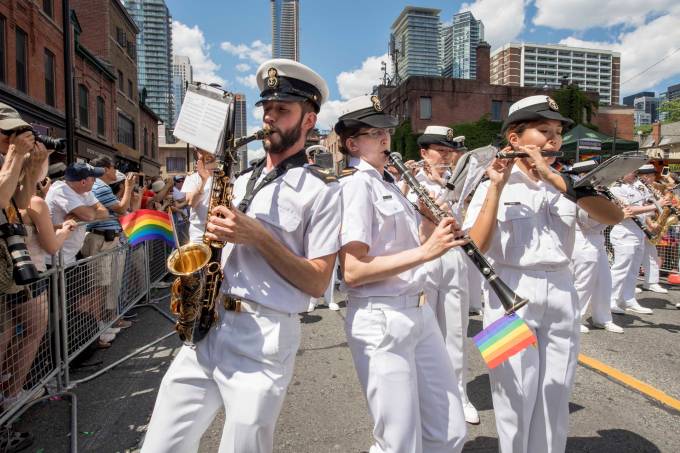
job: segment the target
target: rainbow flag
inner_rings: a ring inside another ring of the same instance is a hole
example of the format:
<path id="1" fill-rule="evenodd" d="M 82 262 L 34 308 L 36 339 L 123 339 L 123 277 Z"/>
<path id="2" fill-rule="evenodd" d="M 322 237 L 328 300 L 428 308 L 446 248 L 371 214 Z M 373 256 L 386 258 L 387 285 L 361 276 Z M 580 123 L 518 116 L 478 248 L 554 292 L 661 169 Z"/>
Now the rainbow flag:
<path id="1" fill-rule="evenodd" d="M 473 339 L 488 367 L 492 369 L 507 359 L 531 345 L 535 345 L 537 341 L 535 335 L 523 319 L 519 317 L 516 313 L 504 316 L 490 325 L 475 336 Z"/>
<path id="2" fill-rule="evenodd" d="M 174 247 L 174 243 L 172 222 L 168 213 L 160 211 L 146 209 L 142 209 L 120 217 L 119 220 L 130 245 L 133 246 L 141 242 L 149 240 L 158 239 L 166 241 L 170 246 Z"/>

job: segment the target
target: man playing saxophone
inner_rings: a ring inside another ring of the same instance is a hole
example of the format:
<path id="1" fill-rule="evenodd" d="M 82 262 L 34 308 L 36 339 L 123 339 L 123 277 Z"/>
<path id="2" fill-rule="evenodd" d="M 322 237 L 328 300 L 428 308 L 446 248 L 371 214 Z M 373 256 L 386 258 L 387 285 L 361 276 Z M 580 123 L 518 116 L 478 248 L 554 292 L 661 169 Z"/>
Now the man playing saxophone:
<path id="1" fill-rule="evenodd" d="M 217 302 L 219 318 L 206 337 L 192 348 L 184 345 L 163 379 L 142 452 L 196 452 L 202 435 L 221 406 L 225 406 L 227 414 L 220 445 L 220 452 L 272 452 L 275 425 L 293 372 L 294 359 L 300 342 L 300 329 L 298 313 L 306 310 L 310 296 L 320 297 L 328 285 L 336 256 L 340 223 L 339 188 L 334 178 L 316 167 L 306 166 L 304 146 L 307 133 L 314 128 L 320 106 L 328 97 L 328 89 L 324 79 L 307 67 L 292 60 L 274 59 L 261 64 L 256 75 L 262 98 L 256 103 L 264 108 L 263 122 L 270 132 L 263 144 L 267 155 L 234 181 L 232 206 L 218 206 L 213 209 L 208 220 L 206 239 L 229 242 L 234 245 L 222 261 L 224 278 Z"/>

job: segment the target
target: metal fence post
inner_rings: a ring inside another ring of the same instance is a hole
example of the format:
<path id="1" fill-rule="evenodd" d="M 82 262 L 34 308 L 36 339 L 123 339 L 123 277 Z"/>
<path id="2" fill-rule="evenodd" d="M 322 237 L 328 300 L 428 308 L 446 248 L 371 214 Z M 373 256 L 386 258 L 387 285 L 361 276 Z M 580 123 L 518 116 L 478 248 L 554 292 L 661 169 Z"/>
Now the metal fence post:
<path id="1" fill-rule="evenodd" d="M 142 244 L 144 244 L 144 249 L 145 271 L 145 286 L 146 292 L 145 299 L 145 303 L 149 304 L 150 300 L 150 294 L 151 288 L 150 277 L 151 273 L 149 255 L 149 245 L 150 241 L 146 241 Z"/>

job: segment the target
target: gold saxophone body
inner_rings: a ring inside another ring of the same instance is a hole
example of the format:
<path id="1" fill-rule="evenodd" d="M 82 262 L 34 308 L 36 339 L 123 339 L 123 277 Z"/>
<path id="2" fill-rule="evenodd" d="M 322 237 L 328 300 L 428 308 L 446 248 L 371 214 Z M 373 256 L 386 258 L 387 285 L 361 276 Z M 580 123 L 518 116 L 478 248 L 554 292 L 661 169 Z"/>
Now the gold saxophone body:
<path id="1" fill-rule="evenodd" d="M 226 242 L 208 240 L 204 235 L 202 243 L 189 243 L 175 250 L 167 259 L 168 271 L 177 276 L 171 290 L 171 310 L 177 317 L 175 328 L 183 342 L 190 345 L 196 344 L 206 335 L 217 318 L 217 312 L 215 304 L 223 278 L 221 263 L 221 254 Z M 268 129 L 261 129 L 251 135 L 235 140 L 224 153 L 221 159 L 217 158 L 217 168 L 213 171 L 209 203 L 209 213 L 217 206 L 221 205 L 231 207 L 233 198 L 233 172 L 237 159 L 236 153 L 238 148 L 252 141 L 264 139 L 268 133 Z"/>
<path id="2" fill-rule="evenodd" d="M 677 197 L 673 196 L 672 204 L 661 207 L 661 212 L 656 215 L 656 219 L 654 221 L 657 225 L 656 231 L 649 240 L 655 246 L 659 244 L 664 236 L 667 234 L 670 227 L 676 225 L 680 220 L 678 216 L 678 210 L 672 205 L 677 204 Z M 660 189 L 640 178 L 640 181 L 653 195 L 658 203 L 665 196 Z"/>

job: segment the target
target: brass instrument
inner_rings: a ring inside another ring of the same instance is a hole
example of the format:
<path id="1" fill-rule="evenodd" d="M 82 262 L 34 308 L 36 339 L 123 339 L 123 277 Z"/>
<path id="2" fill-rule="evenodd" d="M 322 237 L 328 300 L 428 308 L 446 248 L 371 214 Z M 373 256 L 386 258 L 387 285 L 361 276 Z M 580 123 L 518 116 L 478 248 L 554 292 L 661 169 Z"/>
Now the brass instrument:
<path id="1" fill-rule="evenodd" d="M 611 192 L 609 188 L 602 186 L 596 188 L 597 193 L 598 192 L 618 206 L 618 207 L 622 209 L 626 206 L 622 201 Z M 652 240 L 653 234 L 650 230 L 647 225 L 643 224 L 641 220 L 638 217 L 634 216 L 630 218 L 643 232 L 650 241 Z"/>
<path id="2" fill-rule="evenodd" d="M 667 233 L 670 227 L 679 223 L 679 211 L 673 206 L 667 205 L 662 207 L 661 208 L 661 212 L 656 214 L 654 222 L 657 223 L 656 232 L 648 239 L 655 247 Z M 658 202 L 665 196 L 661 190 L 649 183 L 643 178 L 639 178 L 639 180 L 653 195 L 656 203 L 658 208 Z"/>
<path id="3" fill-rule="evenodd" d="M 511 314 L 521 308 L 529 302 L 529 300 L 518 295 L 500 279 L 491 265 L 483 255 L 474 242 L 471 241 L 461 246 L 467 256 L 481 273 L 499 299 L 507 314 Z M 407 184 L 425 205 L 430 213 L 437 222 L 448 216 L 430 196 L 427 191 L 415 178 L 411 172 L 407 169 L 398 153 L 389 153 L 389 151 L 385 151 L 391 163 L 402 175 Z"/>
<path id="4" fill-rule="evenodd" d="M 221 253 L 226 242 L 208 240 L 204 234 L 203 243 L 192 243 L 180 246 L 167 259 L 168 270 L 177 277 L 172 285 L 171 310 L 177 316 L 176 329 L 182 341 L 189 345 L 194 345 L 206 335 L 217 317 L 215 303 L 223 278 L 221 263 Z M 238 148 L 252 141 L 264 139 L 269 134 L 269 129 L 261 129 L 251 135 L 236 140 L 220 155 L 216 155 L 217 167 L 213 172 L 209 203 L 209 213 L 217 206 L 221 205 L 231 207 L 233 196 L 233 167 L 238 161 L 236 154 Z"/>

